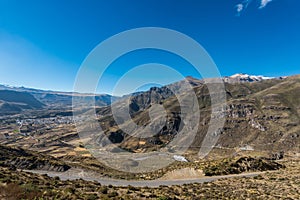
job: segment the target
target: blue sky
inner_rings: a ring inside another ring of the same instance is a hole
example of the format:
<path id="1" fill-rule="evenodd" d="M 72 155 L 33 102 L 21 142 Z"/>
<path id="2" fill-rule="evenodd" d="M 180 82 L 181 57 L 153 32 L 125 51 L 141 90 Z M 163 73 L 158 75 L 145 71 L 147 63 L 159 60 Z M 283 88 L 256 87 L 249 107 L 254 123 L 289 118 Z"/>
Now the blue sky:
<path id="1" fill-rule="evenodd" d="M 217 65 L 222 76 L 230 75 L 241 72 L 258 75 L 277 76 L 300 74 L 300 58 L 299 54 L 300 46 L 300 14 L 299 9 L 300 1 L 295 0 L 183 0 L 85 0 L 51 0 L 46 1 L 34 0 L 21 1 L 11 0 L 0 0 L 0 84 L 5 84 L 46 89 L 71 91 L 78 70 L 81 64 L 90 51 L 102 41 L 118 33 L 129 29 L 143 27 L 163 27 L 179 31 L 191 37 L 200 43 L 211 56 Z M 111 93 L 112 87 L 124 72 L 136 65 L 156 62 L 171 66 L 179 70 L 184 75 L 198 76 L 190 65 L 183 60 L 165 52 L 148 50 L 143 52 L 134 52 L 122 57 L 114 62 L 105 75 L 103 83 L 99 84 L 98 93 Z M 170 81 L 175 79 L 171 76 Z"/>

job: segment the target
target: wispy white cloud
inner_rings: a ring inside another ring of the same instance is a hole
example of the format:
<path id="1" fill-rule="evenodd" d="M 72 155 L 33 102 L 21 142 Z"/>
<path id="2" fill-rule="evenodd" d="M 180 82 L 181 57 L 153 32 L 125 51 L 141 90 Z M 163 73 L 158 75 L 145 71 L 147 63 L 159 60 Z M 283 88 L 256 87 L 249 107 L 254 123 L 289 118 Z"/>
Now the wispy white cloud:
<path id="1" fill-rule="evenodd" d="M 244 0 L 244 1 L 236 5 L 236 9 L 238 17 L 241 13 L 241 12 L 245 10 L 252 1 L 253 0 Z"/>
<path id="2" fill-rule="evenodd" d="M 244 5 L 242 4 L 238 4 L 236 5 L 237 11 L 238 13 L 242 12 L 243 8 L 244 10 Z"/>
<path id="3" fill-rule="evenodd" d="M 240 3 L 236 5 L 236 9 L 238 17 L 243 11 L 244 11 L 253 0 L 245 0 Z M 268 5 L 266 4 L 268 4 L 274 0 L 256 0 L 259 1 L 259 7 L 257 8 L 262 9 Z"/>
<path id="4" fill-rule="evenodd" d="M 261 8 L 267 7 L 265 6 L 273 0 L 261 0 L 260 6 L 259 9 L 263 9 Z"/>

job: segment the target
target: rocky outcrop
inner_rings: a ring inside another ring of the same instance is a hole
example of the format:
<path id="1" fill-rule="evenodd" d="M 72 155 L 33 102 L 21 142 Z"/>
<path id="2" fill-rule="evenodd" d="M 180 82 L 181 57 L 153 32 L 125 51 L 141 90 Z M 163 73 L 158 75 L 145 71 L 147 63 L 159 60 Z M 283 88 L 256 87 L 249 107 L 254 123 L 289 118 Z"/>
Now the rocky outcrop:
<path id="1" fill-rule="evenodd" d="M 71 167 L 59 160 L 50 156 L 45 156 L 38 153 L 35 153 L 31 152 L 18 148 L 14 148 L 0 145 L 0 166 L 2 166 L 19 169 L 34 170 L 42 170 L 53 171 L 62 172 L 67 171 Z"/>
<path id="2" fill-rule="evenodd" d="M 258 158 L 246 157 L 242 157 L 235 161 L 226 161 L 226 160 L 220 163 L 206 167 L 204 170 L 205 175 L 207 176 L 224 175 L 233 174 L 237 174 L 245 172 L 266 171 L 273 170 L 277 170 L 281 168 L 284 168 L 285 166 L 276 162 L 264 159 Z"/>

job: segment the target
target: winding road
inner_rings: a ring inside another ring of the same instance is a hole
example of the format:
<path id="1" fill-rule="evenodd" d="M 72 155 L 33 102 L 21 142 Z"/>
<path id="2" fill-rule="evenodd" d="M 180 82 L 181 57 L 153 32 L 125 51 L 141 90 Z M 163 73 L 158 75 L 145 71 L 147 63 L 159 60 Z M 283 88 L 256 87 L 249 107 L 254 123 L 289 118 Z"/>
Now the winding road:
<path id="1" fill-rule="evenodd" d="M 49 171 L 31 170 L 23 170 L 25 171 L 40 174 L 46 174 L 51 177 L 58 177 L 62 180 L 71 180 L 82 179 L 88 181 L 96 181 L 102 184 L 103 185 L 124 186 L 128 186 L 130 185 L 136 187 L 153 187 L 166 186 L 179 185 L 195 183 L 199 183 L 210 182 L 215 181 L 219 179 L 229 178 L 246 177 L 255 177 L 265 172 L 260 172 L 248 173 L 229 175 L 219 176 L 205 177 L 189 179 L 177 179 L 163 180 L 159 179 L 153 180 L 121 180 L 98 177 L 92 174 L 86 174 L 86 172 L 80 171 L 74 171 L 71 173 L 67 171 L 68 172 L 53 172 Z"/>

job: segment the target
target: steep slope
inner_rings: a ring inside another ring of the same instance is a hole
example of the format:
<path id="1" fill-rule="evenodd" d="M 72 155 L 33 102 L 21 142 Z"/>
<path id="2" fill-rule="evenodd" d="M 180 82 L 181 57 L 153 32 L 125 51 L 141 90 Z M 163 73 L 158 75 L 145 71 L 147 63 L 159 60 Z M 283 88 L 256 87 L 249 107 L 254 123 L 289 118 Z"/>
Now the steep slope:
<path id="1" fill-rule="evenodd" d="M 299 114 L 300 100 L 299 96 L 300 88 L 300 75 L 283 79 L 272 79 L 250 82 L 243 82 L 225 83 L 227 98 L 227 106 L 225 110 L 226 118 L 225 126 L 218 134 L 220 137 L 216 146 L 217 149 L 229 149 L 232 154 L 244 149 L 265 152 L 277 152 L 282 151 L 295 153 L 299 152 L 300 146 L 300 121 Z M 149 91 L 132 97 L 129 105 L 134 105 L 130 110 L 134 122 L 141 127 L 145 126 L 150 123 L 149 111 L 153 103 L 158 103 L 164 106 L 167 111 L 167 121 L 161 130 L 154 136 L 146 139 L 133 137 L 125 134 L 115 122 L 111 114 L 109 107 L 101 109 L 97 112 L 101 116 L 99 120 L 102 127 L 111 140 L 122 148 L 131 150 L 136 152 L 145 151 L 149 151 L 164 146 L 170 142 L 181 128 L 179 125 L 181 120 L 180 115 L 180 107 L 177 98 L 164 87 L 162 88 L 153 88 Z M 194 88 L 198 98 L 201 115 L 199 130 L 193 143 L 190 149 L 197 151 L 202 144 L 203 139 L 207 131 L 211 115 L 210 98 L 209 92 L 207 86 L 198 81 L 195 81 Z M 194 81 L 190 77 L 189 82 Z M 122 126 L 128 122 L 124 122 Z M 113 139 L 120 138 L 117 140 Z"/>
<path id="2" fill-rule="evenodd" d="M 57 159 L 50 156 L 46 156 L 38 153 L 25 150 L 18 148 L 14 148 L 7 146 L 0 145 L 0 167 L 8 167 L 22 169 L 32 170 L 36 169 L 40 170 L 59 171 L 61 172 L 70 169 L 70 166 L 67 165 L 63 162 Z"/>

